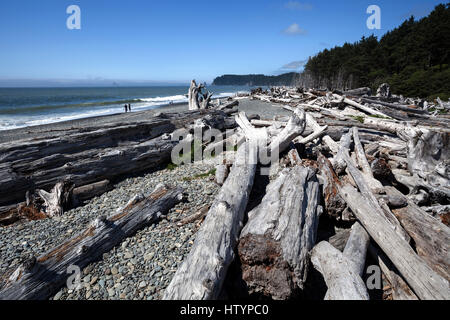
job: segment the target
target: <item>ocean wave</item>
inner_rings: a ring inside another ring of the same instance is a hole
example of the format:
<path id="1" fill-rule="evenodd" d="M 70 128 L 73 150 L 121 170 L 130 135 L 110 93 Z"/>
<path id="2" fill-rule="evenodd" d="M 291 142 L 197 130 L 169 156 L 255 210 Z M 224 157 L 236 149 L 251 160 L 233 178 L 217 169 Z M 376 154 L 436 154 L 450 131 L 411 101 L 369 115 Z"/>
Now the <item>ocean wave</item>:
<path id="1" fill-rule="evenodd" d="M 81 103 L 76 103 L 61 105 L 53 105 L 31 106 L 16 108 L 4 108 L 0 109 L 0 131 L 47 124 L 65 121 L 113 114 L 123 112 L 123 104 L 132 104 L 132 111 L 142 111 L 156 108 L 171 104 L 180 104 L 189 102 L 186 94 L 178 94 L 180 95 L 150 97 L 146 97 L 131 99 L 123 99 L 119 100 Z M 213 94 L 212 99 L 224 98 L 236 94 L 232 92 Z"/>

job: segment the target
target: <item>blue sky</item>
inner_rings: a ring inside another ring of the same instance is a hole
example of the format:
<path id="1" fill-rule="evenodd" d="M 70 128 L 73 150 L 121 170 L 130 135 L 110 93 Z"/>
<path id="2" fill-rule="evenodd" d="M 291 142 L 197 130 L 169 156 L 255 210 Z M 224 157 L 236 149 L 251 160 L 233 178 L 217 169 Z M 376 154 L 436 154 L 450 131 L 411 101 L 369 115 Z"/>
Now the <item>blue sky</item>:
<path id="1" fill-rule="evenodd" d="M 209 82 L 219 75 L 256 73 L 273 74 L 294 70 L 303 61 L 323 49 L 358 40 L 364 35 L 374 34 L 378 36 L 397 26 L 410 15 L 420 18 L 427 15 L 435 6 L 444 1 L 422 0 L 394 1 L 390 0 L 318 1 L 230 0 L 214 1 L 95 0 L 1 0 L 0 5 L 0 84 L 25 83 L 46 79 L 73 81 L 78 80 L 94 82 L 111 81 L 125 82 L 129 81 L 186 82 L 193 78 Z M 66 8 L 74 4 L 81 8 L 81 30 L 68 30 L 66 26 L 67 15 Z M 374 4 L 381 8 L 381 30 L 370 30 L 366 27 L 367 7 Z"/>

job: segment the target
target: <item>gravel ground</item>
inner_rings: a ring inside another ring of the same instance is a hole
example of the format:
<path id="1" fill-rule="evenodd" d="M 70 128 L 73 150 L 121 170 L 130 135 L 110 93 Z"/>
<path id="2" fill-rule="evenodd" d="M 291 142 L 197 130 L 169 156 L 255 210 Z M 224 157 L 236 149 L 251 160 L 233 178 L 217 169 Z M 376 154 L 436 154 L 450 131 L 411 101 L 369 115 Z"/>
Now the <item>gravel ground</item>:
<path id="1" fill-rule="evenodd" d="M 82 280 L 83 286 L 80 290 L 70 291 L 65 287 L 50 299 L 130 299 L 146 300 L 160 299 L 163 291 L 169 283 L 178 266 L 189 252 L 197 231 L 196 222 L 179 227 L 175 225 L 177 220 L 195 213 L 204 206 L 211 204 L 220 187 L 211 180 L 212 175 L 201 177 L 195 176 L 207 173 L 215 167 L 210 164 L 196 163 L 181 166 L 171 170 L 165 169 L 140 177 L 127 179 L 116 185 L 115 189 L 91 200 L 84 206 L 66 212 L 63 216 L 45 220 L 28 222 L 0 229 L 0 262 L 0 274 L 18 266 L 22 258 L 31 255 L 38 256 L 82 231 L 92 220 L 103 214 L 109 215 L 124 205 L 138 192 L 149 193 L 160 183 L 166 183 L 170 185 L 182 185 L 187 195 L 187 202 L 178 204 L 170 211 L 165 220 L 140 230 L 136 235 L 125 240 L 111 251 L 104 254 L 102 260 L 91 264 L 83 270 Z"/>

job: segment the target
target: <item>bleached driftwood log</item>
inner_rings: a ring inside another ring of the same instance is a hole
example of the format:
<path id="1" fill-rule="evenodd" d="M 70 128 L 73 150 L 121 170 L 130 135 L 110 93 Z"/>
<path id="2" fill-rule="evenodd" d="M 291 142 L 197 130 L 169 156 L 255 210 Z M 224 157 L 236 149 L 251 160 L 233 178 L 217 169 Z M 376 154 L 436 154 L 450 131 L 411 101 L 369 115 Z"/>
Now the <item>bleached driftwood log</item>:
<path id="1" fill-rule="evenodd" d="M 311 261 L 315 269 L 317 269 L 323 276 L 328 288 L 327 292 L 324 299 L 327 300 L 369 300 L 369 297 L 366 286 L 364 282 L 356 271 L 353 262 L 349 260 L 346 256 L 326 241 L 322 241 L 314 247 L 311 253 Z"/>
<path id="2" fill-rule="evenodd" d="M 189 110 L 196 110 L 201 109 L 199 98 L 199 94 L 201 93 L 202 88 L 204 88 L 204 84 L 197 85 L 196 81 L 192 79 L 188 93 Z"/>
<path id="3" fill-rule="evenodd" d="M 297 109 L 289 120 L 286 126 L 279 134 L 272 138 L 268 147 L 270 154 L 276 153 L 280 153 L 286 150 L 295 138 L 299 136 L 304 132 L 306 125 L 306 117 L 305 112 L 301 109 Z"/>
<path id="4" fill-rule="evenodd" d="M 368 182 L 369 186 L 374 192 L 379 193 L 382 191 L 383 187 L 379 181 L 374 178 L 371 167 L 366 157 L 364 149 L 359 138 L 358 127 L 353 127 L 352 131 L 357 159 L 360 166 L 367 182 Z"/>
<path id="5" fill-rule="evenodd" d="M 414 293 L 408 285 L 398 273 L 396 269 L 392 264 L 392 263 L 381 250 L 377 248 L 370 244 L 368 251 L 377 262 L 381 270 L 390 284 L 392 296 L 393 300 L 418 300 L 417 296 Z"/>
<path id="6" fill-rule="evenodd" d="M 227 179 L 222 187 L 197 234 L 194 244 L 188 256 L 178 269 L 169 285 L 166 289 L 163 296 L 163 300 L 205 300 L 216 299 L 220 293 L 228 268 L 234 257 L 234 251 L 242 225 L 244 213 L 253 184 L 257 162 L 258 144 L 251 142 L 247 142 L 239 147 L 234 164 Z"/>
<path id="7" fill-rule="evenodd" d="M 373 209 L 371 201 L 364 197 L 348 184 L 338 187 L 341 196 L 347 203 L 363 226 L 380 247 L 383 250 L 418 296 L 422 299 L 449 299 L 450 295 L 449 282 L 429 267 L 425 261 L 417 255 L 407 242 L 397 234 L 385 216 L 378 213 L 378 211 Z"/>
<path id="8" fill-rule="evenodd" d="M 124 239 L 130 236 L 143 227 L 155 222 L 162 215 L 166 213 L 176 204 L 183 199 L 182 188 L 171 189 L 164 186 L 158 186 L 147 198 L 139 194 L 129 202 L 127 206 L 110 217 L 103 216 L 92 222 L 86 230 L 41 256 L 27 261 L 10 274 L 6 284 L 0 291 L 0 300 L 40 300 L 48 298 L 62 287 L 69 275 L 68 268 L 72 266 L 84 267 L 100 258 L 102 254 L 110 250 Z"/>
<path id="9" fill-rule="evenodd" d="M 343 255 L 352 262 L 354 266 L 354 270 L 359 276 L 363 276 L 366 259 L 367 250 L 370 242 L 370 237 L 362 226 L 359 222 L 355 222 L 351 230 L 350 236 L 345 247 L 343 251 Z"/>
<path id="10" fill-rule="evenodd" d="M 408 205 L 402 208 L 392 209 L 393 212 L 407 232 L 414 240 L 417 253 L 426 261 L 431 268 L 449 281 L 450 281 L 450 228 L 437 219 L 432 217 L 422 210 L 410 200 L 405 197 L 401 192 L 392 187 L 387 187 L 387 193 L 397 197 L 403 197 Z"/>
<path id="11" fill-rule="evenodd" d="M 266 194 L 259 205 L 249 213 L 249 219 L 241 233 L 238 250 L 242 266 L 243 279 L 246 283 L 250 294 L 257 293 L 273 299 L 287 299 L 292 298 L 298 288 L 302 289 L 307 276 L 308 260 L 308 253 L 315 243 L 318 222 L 322 209 L 320 205 L 319 185 L 313 169 L 296 166 L 283 170 L 275 181 L 267 187 Z"/>

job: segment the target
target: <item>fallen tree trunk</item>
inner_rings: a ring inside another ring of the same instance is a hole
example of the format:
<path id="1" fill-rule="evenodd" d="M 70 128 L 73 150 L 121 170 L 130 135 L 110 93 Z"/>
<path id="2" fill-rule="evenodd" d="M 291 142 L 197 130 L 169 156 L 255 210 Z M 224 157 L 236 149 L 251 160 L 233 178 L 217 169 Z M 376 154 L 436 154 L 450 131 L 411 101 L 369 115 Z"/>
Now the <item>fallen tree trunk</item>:
<path id="1" fill-rule="evenodd" d="M 163 300 L 205 300 L 216 299 L 219 295 L 229 266 L 234 258 L 234 251 L 243 222 L 244 213 L 253 184 L 257 162 L 258 144 L 247 142 L 239 147 L 234 164 L 227 179 L 222 187 L 197 234 L 194 244 L 188 256 L 178 269 L 169 285 L 166 289 L 163 296 Z"/>
<path id="2" fill-rule="evenodd" d="M 326 241 L 322 241 L 314 247 L 311 253 L 311 261 L 314 266 L 323 276 L 328 288 L 327 292 L 324 299 L 327 300 L 369 300 L 369 296 L 364 282 L 359 275 L 355 272 L 355 268 L 352 262 L 339 251 Z"/>
<path id="3" fill-rule="evenodd" d="M 343 186 L 339 186 L 340 194 L 350 207 L 358 219 L 372 237 L 391 260 L 414 291 L 422 299 L 450 299 L 450 293 L 448 281 L 432 270 L 422 258 L 418 256 L 405 240 L 398 235 L 392 228 L 387 218 L 380 214 L 372 208 L 370 200 L 364 197 L 348 184 Z"/>
<path id="4" fill-rule="evenodd" d="M 37 258 L 33 258 L 16 269 L 8 278 L 7 282 L 0 292 L 0 300 L 38 300 L 47 299 L 62 287 L 69 275 L 68 268 L 72 266 L 77 266 L 81 269 L 100 258 L 102 254 L 110 250 L 124 239 L 130 236 L 143 227 L 155 222 L 160 216 L 164 214 L 177 203 L 181 201 L 183 196 L 181 188 L 171 189 L 160 185 L 147 197 L 137 196 L 122 210 L 108 218 L 104 216 L 97 219 L 82 233 Z"/>
<path id="5" fill-rule="evenodd" d="M 320 206 L 319 185 L 313 170 L 303 167 L 297 166 L 290 169 L 283 170 L 277 179 L 269 185 L 261 204 L 249 213 L 249 219 L 240 236 L 238 251 L 242 266 L 243 279 L 246 283 L 250 294 L 257 293 L 273 299 L 280 300 L 292 298 L 298 289 L 302 289 L 307 276 L 308 260 L 308 252 L 314 247 L 319 217 L 322 209 Z"/>
<path id="6" fill-rule="evenodd" d="M 392 300 L 418 300 L 417 296 L 414 293 L 408 285 L 398 273 L 398 272 L 383 252 L 377 248 L 370 244 L 368 251 L 377 262 L 381 270 L 390 284 L 392 291 Z"/>
<path id="7" fill-rule="evenodd" d="M 411 201 L 404 196 L 401 192 L 392 187 L 386 188 L 388 194 L 395 196 L 404 198 L 408 205 L 402 208 L 395 209 L 391 210 L 414 241 L 417 253 L 427 262 L 430 267 L 450 282 L 450 228 L 445 225 L 439 220 L 430 216 Z"/>

